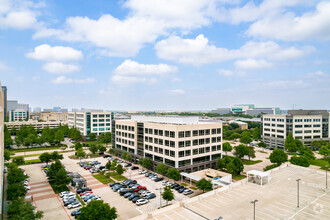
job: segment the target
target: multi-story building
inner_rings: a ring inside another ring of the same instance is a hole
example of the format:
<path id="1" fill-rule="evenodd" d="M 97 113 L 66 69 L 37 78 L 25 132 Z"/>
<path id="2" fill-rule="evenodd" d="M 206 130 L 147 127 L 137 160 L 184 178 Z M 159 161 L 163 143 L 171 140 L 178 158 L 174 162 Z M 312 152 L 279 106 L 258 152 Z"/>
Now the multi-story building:
<path id="1" fill-rule="evenodd" d="M 16 110 L 18 107 L 18 101 L 16 100 L 7 100 L 7 111 L 10 112 L 8 111 Z"/>
<path id="2" fill-rule="evenodd" d="M 259 108 L 247 109 L 246 112 L 247 115 L 258 116 L 260 114 L 273 114 L 273 115 L 277 114 L 281 114 L 281 112 L 280 108 L 276 107 L 273 107 L 269 108 Z"/>
<path id="3" fill-rule="evenodd" d="M 39 107 L 35 107 L 33 110 L 34 113 L 40 113 L 41 112 L 41 108 Z"/>
<path id="4" fill-rule="evenodd" d="M 152 159 L 155 165 L 160 162 L 188 173 L 216 166 L 217 159 L 221 157 L 222 151 L 222 124 L 214 120 L 203 120 L 198 117 L 188 117 L 166 116 L 161 117 L 155 116 L 132 116 L 131 119 L 114 120 L 112 127 L 112 146 L 122 152 L 128 152 L 135 161 L 145 157 Z"/>
<path id="5" fill-rule="evenodd" d="M 42 129 L 46 127 L 53 128 L 58 128 L 61 123 L 57 121 L 55 122 L 41 122 L 35 121 L 29 120 L 31 121 L 23 121 L 5 122 L 5 123 L 8 129 L 11 130 L 14 126 L 17 130 L 23 125 L 27 125 L 27 126 L 31 125 L 36 129 Z"/>
<path id="6" fill-rule="evenodd" d="M 4 97 L 4 119 L 7 119 L 8 115 L 7 114 L 7 87 L 5 86 L 0 87 L 2 88 L 2 92 Z"/>
<path id="7" fill-rule="evenodd" d="M 311 146 L 311 143 L 316 140 L 323 140 L 330 141 L 330 136 L 329 123 L 330 117 L 329 113 L 325 110 L 289 110 L 288 114 L 274 115 L 263 115 L 262 118 L 261 138 L 267 145 L 276 148 L 283 148 L 284 146 L 285 140 L 288 134 L 292 133 L 293 137 L 302 141 L 306 145 Z"/>
<path id="8" fill-rule="evenodd" d="M 51 112 L 42 112 L 40 113 L 39 114 L 39 120 L 46 121 L 46 122 L 53 121 L 58 121 L 62 123 L 63 124 L 67 124 L 68 122 L 68 113 Z"/>
<path id="9" fill-rule="evenodd" d="M 215 110 L 213 110 L 210 112 L 222 115 L 226 114 L 230 114 L 231 113 L 231 109 L 229 108 L 218 108 Z"/>
<path id="10" fill-rule="evenodd" d="M 111 132 L 111 123 L 114 116 L 112 112 L 94 112 L 83 111 L 79 112 L 69 112 L 68 115 L 68 125 L 71 129 L 71 127 L 75 127 L 80 131 L 82 136 L 86 138 L 88 137 L 90 133 L 95 133 L 96 135 L 100 135 L 101 133 L 110 132 Z"/>
<path id="11" fill-rule="evenodd" d="M 2 217 L 2 207 L 3 196 L 4 178 L 4 172 L 3 174 L 4 168 L 4 116 L 5 112 L 4 107 L 5 104 L 4 99 L 4 92 L 2 88 L 0 91 L 0 217 Z M 0 88 L 1 86 L 1 81 L 0 83 Z"/>
<path id="12" fill-rule="evenodd" d="M 17 110 L 13 110 L 9 111 L 9 121 L 21 121 L 28 120 L 29 118 L 29 111 L 21 109 L 15 109 Z"/>
<path id="13" fill-rule="evenodd" d="M 231 113 L 236 114 L 245 114 L 248 109 L 253 109 L 255 107 L 254 104 L 238 104 L 240 105 L 235 105 L 230 109 Z"/>

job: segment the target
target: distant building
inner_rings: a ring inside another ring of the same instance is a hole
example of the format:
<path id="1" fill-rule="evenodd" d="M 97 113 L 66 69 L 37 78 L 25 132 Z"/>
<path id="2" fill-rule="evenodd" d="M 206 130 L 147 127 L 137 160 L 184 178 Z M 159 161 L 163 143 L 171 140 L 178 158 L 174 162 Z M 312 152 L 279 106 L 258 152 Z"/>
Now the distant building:
<path id="1" fill-rule="evenodd" d="M 65 124 L 69 123 L 68 122 L 68 113 L 54 112 L 41 112 L 39 115 L 39 119 L 37 120 L 41 120 L 46 122 L 55 121 L 61 122 Z"/>
<path id="2" fill-rule="evenodd" d="M 17 106 L 16 110 L 17 109 L 28 111 L 31 110 L 29 108 L 29 104 L 26 104 L 18 103 Z"/>
<path id="3" fill-rule="evenodd" d="M 61 122 L 41 122 L 35 121 L 29 120 L 31 121 L 23 121 L 7 122 L 5 123 L 9 130 L 11 130 L 14 126 L 17 130 L 23 125 L 31 125 L 36 129 L 42 129 L 46 127 L 54 128 L 58 128 L 60 123 Z"/>
<path id="4" fill-rule="evenodd" d="M 8 117 L 7 112 L 7 87 L 5 86 L 1 86 L 2 90 L 2 92 L 4 99 L 4 119 L 6 119 Z"/>
<path id="5" fill-rule="evenodd" d="M 247 115 L 257 116 L 261 114 L 271 114 L 275 115 L 277 114 L 281 114 L 281 112 L 280 108 L 274 107 L 270 108 L 259 108 L 247 109 L 246 112 Z"/>
<path id="6" fill-rule="evenodd" d="M 8 112 L 14 110 L 18 109 L 18 101 L 16 100 L 7 100 L 7 110 Z"/>
<path id="7" fill-rule="evenodd" d="M 3 204 L 2 206 L 3 199 L 4 181 L 4 138 L 4 123 L 5 105 L 5 91 L 3 87 L 0 88 L 2 88 L 0 91 L 0 217 L 2 217 L 2 210 Z M 0 81 L 0 85 L 1 87 L 1 83 Z"/>
<path id="8" fill-rule="evenodd" d="M 289 110 L 288 114 L 272 115 L 268 114 L 262 116 L 262 125 L 261 129 L 262 133 L 261 138 L 268 146 L 276 148 L 284 148 L 285 140 L 288 134 L 291 133 L 295 139 L 299 139 L 301 141 L 306 145 L 311 146 L 312 142 L 316 140 L 321 140 L 330 141 L 330 128 L 329 130 L 330 113 L 325 110 Z"/>
<path id="9" fill-rule="evenodd" d="M 246 114 L 246 111 L 249 109 L 253 109 L 255 107 L 254 104 L 238 104 L 240 105 L 235 105 L 230 109 L 231 113 L 236 114 Z"/>
<path id="10" fill-rule="evenodd" d="M 53 109 L 50 109 L 44 108 L 42 112 L 53 112 Z"/>
<path id="11" fill-rule="evenodd" d="M 21 109 L 15 109 L 17 110 L 13 110 L 9 111 L 9 121 L 24 121 L 29 119 L 29 111 Z"/>
<path id="12" fill-rule="evenodd" d="M 84 138 L 88 138 L 90 133 L 94 133 L 97 135 L 99 135 L 106 132 L 111 132 L 111 124 L 114 117 L 114 116 L 113 112 L 91 112 L 82 111 L 78 112 L 69 112 L 68 115 L 68 125 L 70 128 L 74 127 L 78 129 L 81 133 L 81 134 Z"/>
<path id="13" fill-rule="evenodd" d="M 35 107 L 33 110 L 34 113 L 40 113 L 41 112 L 41 108 L 39 107 Z"/>
<path id="14" fill-rule="evenodd" d="M 210 112 L 222 115 L 226 114 L 230 114 L 231 110 L 230 108 L 218 108 L 215 110 L 213 110 Z"/>

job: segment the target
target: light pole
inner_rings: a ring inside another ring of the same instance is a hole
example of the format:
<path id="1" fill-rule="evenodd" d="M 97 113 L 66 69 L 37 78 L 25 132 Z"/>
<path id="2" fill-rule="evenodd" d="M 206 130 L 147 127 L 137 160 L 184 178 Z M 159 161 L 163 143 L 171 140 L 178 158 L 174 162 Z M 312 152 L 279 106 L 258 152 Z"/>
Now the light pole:
<path id="1" fill-rule="evenodd" d="M 161 187 L 158 189 L 160 192 L 160 197 L 159 195 L 160 199 L 160 209 L 162 207 L 161 202 L 161 192 L 162 188 Z"/>
<path id="2" fill-rule="evenodd" d="M 255 220 L 255 210 L 256 202 L 258 202 L 258 200 L 255 200 L 250 202 L 253 203 L 254 207 L 254 218 L 253 219 Z"/>
<path id="3" fill-rule="evenodd" d="M 302 179 L 298 179 L 296 180 L 297 182 L 297 206 L 299 209 L 299 181 Z"/>
<path id="4" fill-rule="evenodd" d="M 328 189 L 328 186 L 327 177 L 328 165 L 325 165 L 326 171 L 326 189 Z"/>

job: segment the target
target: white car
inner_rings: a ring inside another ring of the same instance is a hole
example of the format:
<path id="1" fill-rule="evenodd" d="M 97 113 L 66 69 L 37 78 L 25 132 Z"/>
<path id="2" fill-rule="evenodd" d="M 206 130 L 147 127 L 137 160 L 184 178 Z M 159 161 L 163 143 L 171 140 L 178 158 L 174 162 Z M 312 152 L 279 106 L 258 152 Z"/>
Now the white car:
<path id="1" fill-rule="evenodd" d="M 151 193 L 150 191 L 146 191 L 144 192 L 140 195 L 145 196 Z"/>
<path id="2" fill-rule="evenodd" d="M 91 199 L 87 200 L 87 203 L 89 203 L 94 200 L 101 200 L 101 197 L 97 196 L 93 197 Z"/>
<path id="3" fill-rule="evenodd" d="M 64 191 L 60 193 L 60 197 L 62 198 L 63 196 L 68 195 L 71 193 L 74 194 L 72 192 L 68 191 Z"/>
<path id="4" fill-rule="evenodd" d="M 30 190 L 30 186 L 25 185 L 25 187 L 24 185 L 25 189 Z"/>
<path id="5" fill-rule="evenodd" d="M 83 199 L 93 194 L 91 193 L 87 193 L 81 196 L 82 200 Z"/>
<path id="6" fill-rule="evenodd" d="M 82 206 L 81 205 L 81 203 L 79 202 L 74 202 L 76 203 L 69 204 L 68 207 L 70 209 L 74 208 Z"/>
<path id="7" fill-rule="evenodd" d="M 148 200 L 144 199 L 140 199 L 136 201 L 136 204 L 139 205 L 143 205 L 148 203 Z"/>
<path id="8" fill-rule="evenodd" d="M 66 195 L 62 197 L 64 202 L 64 200 L 67 200 L 72 198 L 76 198 L 76 194 L 71 195 L 73 194 L 68 194 L 70 195 Z"/>

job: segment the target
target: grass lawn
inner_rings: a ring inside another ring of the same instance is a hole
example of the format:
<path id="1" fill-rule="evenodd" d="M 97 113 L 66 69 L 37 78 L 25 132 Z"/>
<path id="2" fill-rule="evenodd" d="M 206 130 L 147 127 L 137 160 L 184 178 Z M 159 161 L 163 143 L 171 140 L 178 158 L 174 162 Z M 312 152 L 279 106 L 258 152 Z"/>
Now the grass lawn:
<path id="1" fill-rule="evenodd" d="M 104 175 L 100 174 L 95 174 L 97 175 L 93 175 L 93 177 L 100 181 L 100 182 L 104 184 L 108 184 L 114 182 L 111 178 L 109 178 Z"/>
<path id="2" fill-rule="evenodd" d="M 54 183 L 50 182 L 49 182 L 52 188 L 56 194 L 60 193 L 64 191 L 70 191 L 68 187 L 66 185 L 59 187 L 55 186 Z"/>
<path id="3" fill-rule="evenodd" d="M 193 190 L 198 190 L 198 188 L 192 186 L 192 187 L 189 188 Z"/>
<path id="4" fill-rule="evenodd" d="M 25 160 L 25 165 L 31 164 L 42 163 L 40 159 L 34 159 L 30 160 Z"/>
<path id="5" fill-rule="evenodd" d="M 238 181 L 243 179 L 247 177 L 243 175 L 234 175 L 232 176 L 233 180 L 234 180 Z"/>
<path id="6" fill-rule="evenodd" d="M 52 147 L 38 147 L 30 148 L 14 149 L 8 149 L 11 151 L 15 153 L 18 152 L 26 152 L 35 151 L 48 150 L 59 149 L 63 146 L 54 146 Z"/>
<path id="7" fill-rule="evenodd" d="M 262 162 L 262 160 L 258 160 L 254 161 L 252 160 L 248 160 L 242 159 L 243 164 L 246 165 L 252 165 Z"/>
<path id="8" fill-rule="evenodd" d="M 330 164 L 325 160 L 323 159 L 316 159 L 311 161 L 310 160 L 311 165 L 313 165 L 321 167 L 321 169 L 325 169 L 325 166 Z"/>
<path id="9" fill-rule="evenodd" d="M 77 200 L 82 204 L 83 207 L 85 204 L 85 203 L 80 197 L 77 193 L 76 196 Z"/>
<path id="10" fill-rule="evenodd" d="M 115 172 L 110 172 L 110 176 L 113 178 L 118 181 L 122 181 L 127 179 L 127 178 L 121 175 L 119 175 Z"/>
<path id="11" fill-rule="evenodd" d="M 189 185 L 185 183 L 181 183 L 182 186 L 187 186 Z"/>

